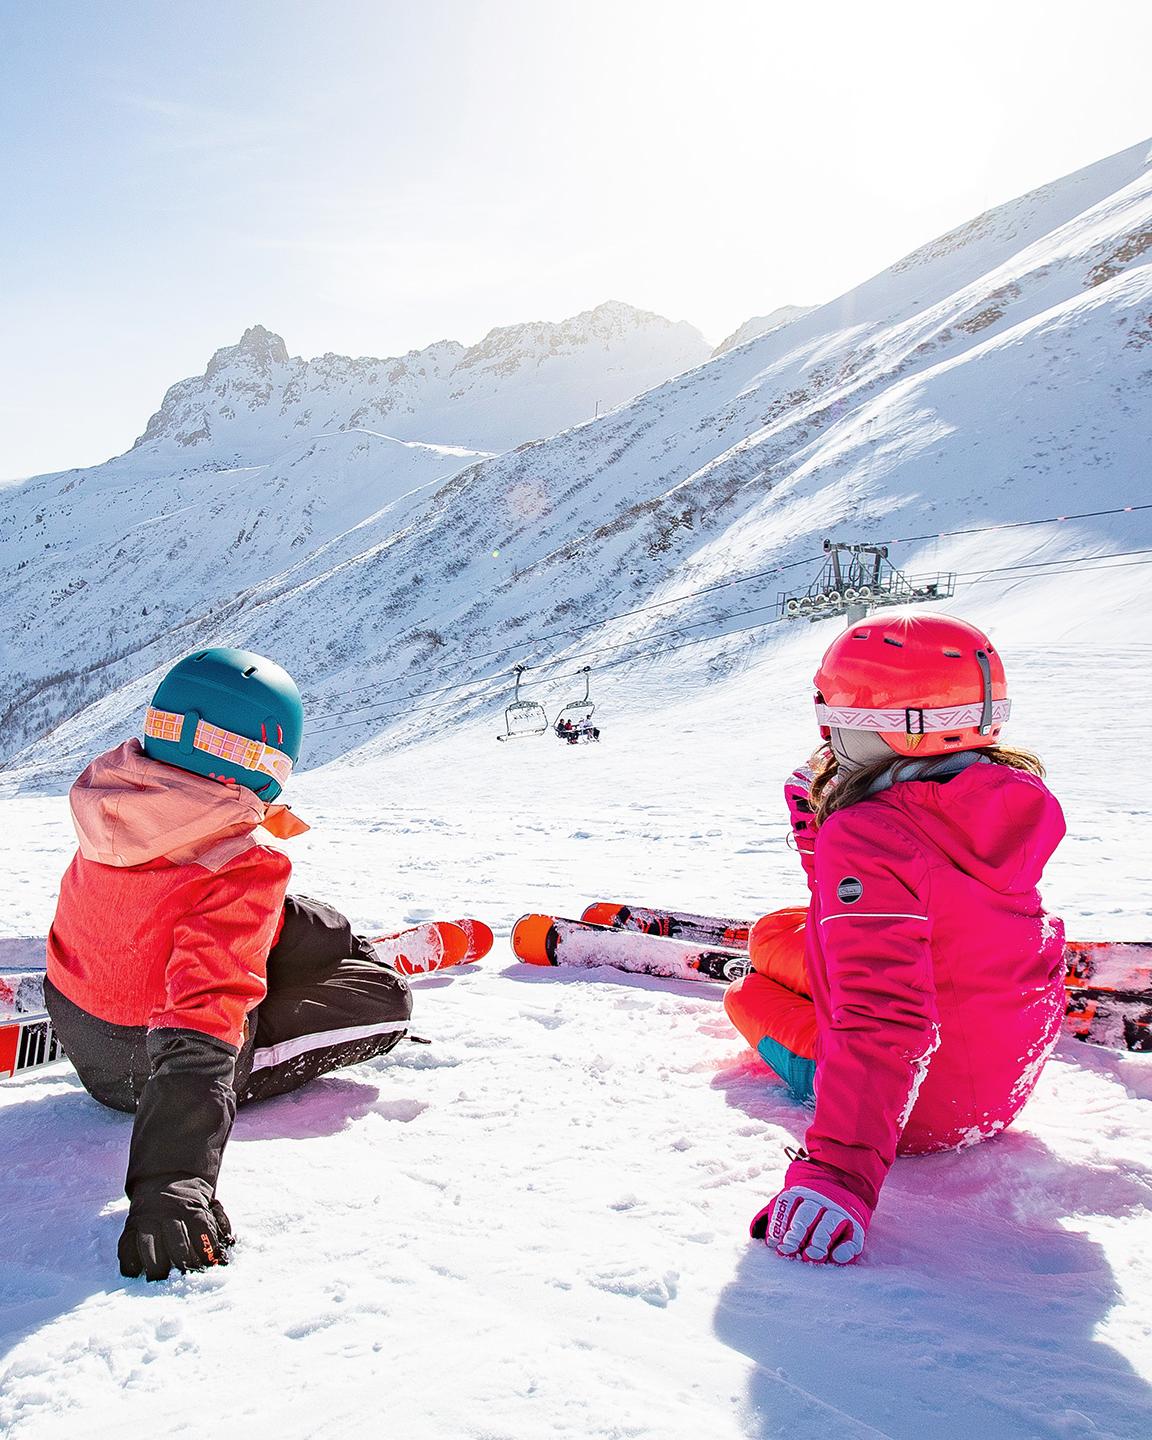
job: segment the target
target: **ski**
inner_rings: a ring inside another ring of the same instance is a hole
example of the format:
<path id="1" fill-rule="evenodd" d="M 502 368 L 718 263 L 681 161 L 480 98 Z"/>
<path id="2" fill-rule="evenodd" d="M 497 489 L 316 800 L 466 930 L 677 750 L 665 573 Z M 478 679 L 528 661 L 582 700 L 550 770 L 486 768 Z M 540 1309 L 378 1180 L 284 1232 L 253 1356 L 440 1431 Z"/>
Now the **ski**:
<path id="1" fill-rule="evenodd" d="M 1152 941 L 1066 941 L 1065 945 L 1066 986 L 1071 990 L 1113 994 L 1152 1003 Z M 716 944 L 732 949 L 747 948 L 750 930 L 754 922 L 610 902 L 597 902 L 585 908 L 582 919 L 626 931 Z"/>
<path id="2" fill-rule="evenodd" d="M 1124 996 L 1116 993 L 1069 990 L 1065 1016 L 1065 1027 L 1078 1041 L 1103 1047 L 1138 1052 L 1152 1052 L 1152 1004 L 1147 997 Z"/>
<path id="3" fill-rule="evenodd" d="M 729 982 L 746 973 L 750 965 L 746 951 L 705 946 L 693 941 L 623 931 L 591 922 L 531 913 L 519 919 L 512 932 L 512 947 L 519 960 L 539 966 L 569 965 L 586 968 L 608 966 L 634 973 L 684 980 Z"/>
<path id="4" fill-rule="evenodd" d="M 581 921 L 538 915 L 523 916 L 513 931 L 512 947 L 520 960 L 540 965 L 608 966 L 629 972 L 700 981 L 733 982 L 749 970 L 746 943 L 739 949 L 731 942 L 742 926 L 733 920 L 603 903 L 587 908 Z M 1152 1051 L 1152 986 L 1148 972 L 1152 946 L 1141 942 L 1069 942 L 1066 953 L 1067 975 L 1066 1030 L 1083 1043 L 1130 1051 Z M 706 938 L 722 935 L 730 941 L 726 948 L 708 946 Z M 590 913 L 612 918 L 613 924 L 603 924 L 587 919 Z"/>
<path id="5" fill-rule="evenodd" d="M 0 973 L 0 1081 L 65 1058 L 45 1009 L 44 985 L 47 974 L 42 966 L 34 964 L 25 969 L 13 969 Z M 480 959 L 490 951 L 494 942 L 492 929 L 474 917 L 452 922 L 426 922 L 389 935 L 373 938 L 370 942 L 381 960 L 407 975 L 417 975 Z M 39 954 L 43 954 L 43 942 L 27 942 Z"/>
<path id="6" fill-rule="evenodd" d="M 1152 942 L 1067 941 L 1065 947 L 1066 985 L 1071 989 L 1085 989 L 1145 998 L 1152 1004 Z"/>
<path id="7" fill-rule="evenodd" d="M 10 1078 L 65 1058 L 47 1013 L 39 1012 L 0 1017 L 0 1080 Z"/>
<path id="8" fill-rule="evenodd" d="M 494 943 L 494 935 L 492 930 L 485 922 L 470 916 L 453 922 L 465 931 L 468 941 L 467 961 L 474 961 L 482 958 L 490 952 Z"/>
<path id="9" fill-rule="evenodd" d="M 751 922 L 700 915 L 691 913 L 625 905 L 614 902 L 597 902 L 587 907 L 581 917 L 582 921 L 646 934 L 716 945 L 730 949 L 747 949 Z"/>
<path id="10" fill-rule="evenodd" d="M 389 935 L 372 937 L 370 941 L 378 957 L 405 975 L 423 974 L 476 960 L 488 953 L 493 943 L 493 932 L 484 922 L 470 918 L 454 922 L 440 921 L 425 922 Z"/>
<path id="11" fill-rule="evenodd" d="M 493 931 L 484 922 L 474 918 L 467 918 L 452 922 L 426 922 L 386 935 L 372 938 L 370 942 L 382 960 L 405 974 L 417 974 L 477 960 L 488 954 L 494 943 Z M 40 1013 L 45 1011 L 44 986 L 46 973 L 42 965 L 33 965 L 26 969 L 0 971 L 0 1017 Z"/>

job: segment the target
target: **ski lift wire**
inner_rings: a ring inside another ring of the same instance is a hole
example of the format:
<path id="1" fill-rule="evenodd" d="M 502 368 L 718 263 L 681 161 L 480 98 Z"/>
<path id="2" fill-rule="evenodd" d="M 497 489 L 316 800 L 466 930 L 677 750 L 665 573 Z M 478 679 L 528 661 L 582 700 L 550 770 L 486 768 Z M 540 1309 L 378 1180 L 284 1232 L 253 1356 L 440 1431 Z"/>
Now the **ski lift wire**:
<path id="1" fill-rule="evenodd" d="M 1083 567 L 1078 565 L 1064 570 L 1049 571 L 1042 575 L 1024 574 L 1020 575 L 1017 583 L 1046 578 L 1051 575 L 1086 573 Z M 1135 560 L 1113 564 L 1100 565 L 1087 572 L 1106 571 L 1125 568 L 1135 568 L 1141 566 L 1152 565 L 1152 560 Z M 966 580 L 962 583 L 968 585 L 991 583 L 1000 573 L 1012 573 L 1010 569 L 1006 572 L 984 572 L 980 578 Z"/>
<path id="2" fill-rule="evenodd" d="M 733 612 L 727 616 L 686 623 L 672 628 L 599 647 L 592 650 L 523 666 L 527 670 L 550 670 L 574 661 L 640 645 L 647 645 L 662 638 L 678 636 L 690 630 L 721 623 L 726 620 L 775 610 L 778 606 L 774 603 Z M 477 677 L 433 690 L 411 692 L 405 696 L 379 701 L 364 707 L 366 719 L 368 711 L 403 704 L 406 700 L 441 694 L 493 681 L 507 682 L 506 672 Z M 584 673 L 582 669 L 563 675 L 547 675 L 539 679 L 521 682 L 520 689 L 524 690 L 561 679 L 578 677 Z M 317 720 L 340 718 L 354 713 L 352 708 L 320 714 L 309 719 Z M 325 732 L 313 730 L 309 733 L 317 734 Z"/>
<path id="3" fill-rule="evenodd" d="M 1011 567 L 1002 567 L 1001 571 L 1027 569 L 1055 566 L 1067 566 L 1071 571 L 1090 565 L 1099 560 L 1105 560 L 1130 556 L 1152 554 L 1152 547 L 1139 549 L 1117 552 L 1108 552 L 1099 555 L 1065 556 L 1043 561 L 1021 562 Z M 964 572 L 955 572 L 958 578 L 989 573 L 987 566 Z"/>
<path id="4" fill-rule="evenodd" d="M 631 617 L 735 585 L 770 577 L 798 567 L 819 563 L 819 558 L 809 557 L 745 575 L 735 576 L 695 590 L 686 592 L 622 612 L 617 612 L 583 624 L 564 628 L 525 640 L 521 639 L 492 650 L 446 660 L 443 664 L 414 672 L 420 674 L 455 668 L 464 663 L 492 658 L 570 634 L 578 634 L 601 627 L 617 620 Z M 403 680 L 406 676 L 398 675 L 381 680 L 373 685 L 357 687 L 344 693 L 353 694 Z"/>
<path id="5" fill-rule="evenodd" d="M 875 542 L 879 544 L 913 543 L 919 541 L 936 540 L 949 537 L 988 533 L 995 531 L 1057 523 L 1084 518 L 1098 518 L 1152 509 L 1152 502 L 1089 512 L 1062 514 L 1039 519 L 1000 523 L 984 526 L 901 537 Z"/>
<path id="6" fill-rule="evenodd" d="M 1053 568 L 1040 575 L 1020 575 L 1021 582 L 1061 574 L 1083 573 L 1084 566 L 1095 559 L 1121 559 L 1125 556 L 1152 554 L 1150 550 L 1139 550 L 1098 557 L 1085 557 L 1070 564 L 1067 559 L 1060 561 L 1032 562 L 963 573 L 981 578 L 964 579 L 962 583 L 969 585 L 991 582 L 998 577 L 1032 569 L 1039 565 L 1065 568 Z M 413 692 L 406 696 L 374 703 L 366 707 L 363 714 L 348 724 L 354 724 L 375 718 L 374 711 L 404 704 L 407 700 L 434 696 L 491 682 L 501 682 L 491 689 L 469 699 L 484 699 L 500 694 L 507 683 L 506 673 L 479 677 L 434 690 Z M 724 621 L 707 620 L 688 624 L 571 656 L 542 661 L 524 668 L 533 670 L 552 669 L 576 660 L 634 646 L 649 645 L 664 638 L 681 635 L 690 629 Z M 710 636 L 697 637 L 674 646 L 655 646 L 636 655 L 624 657 L 599 665 L 598 670 L 608 670 L 697 644 L 745 633 L 776 623 L 778 618 Z M 1101 570 L 1128 568 L 1152 564 L 1151 559 L 1096 566 Z M 775 605 L 755 607 L 732 613 L 724 619 L 741 618 L 746 615 L 761 613 L 767 609 L 775 609 Z M 314 717 L 318 719 L 337 719 L 356 713 L 350 709 Z M 547 682 L 581 676 L 581 670 L 546 677 Z M 309 731 L 314 735 L 326 734 L 338 729 L 347 728 L 346 724 Z M 438 706 L 434 707 L 414 707 L 410 713 L 420 713 L 429 709 L 456 708 Z M 546 682 L 542 679 L 528 682 L 520 688 L 526 688 Z"/>
<path id="7" fill-rule="evenodd" d="M 613 613 L 595 621 L 550 632 L 527 641 L 519 640 L 486 652 L 457 657 L 440 665 L 415 670 L 416 675 L 449 671 L 469 662 L 492 658 L 569 634 L 580 634 L 606 625 L 615 620 L 628 618 L 730 587 L 819 562 L 818 557 L 789 562 L 745 575 L 732 576 L 709 585 L 626 611 Z M 1027 520 L 901 537 L 877 543 L 889 544 L 910 543 L 1049 524 L 1084 518 L 1096 518 L 1152 510 L 1152 504 L 1138 504 L 1089 512 L 1079 512 Z M 394 675 L 368 685 L 348 690 L 346 694 L 362 693 L 412 678 L 408 675 Z M 1059 562 L 1033 562 L 1038 565 Z M 1115 552 L 1119 554 L 1142 552 Z"/>

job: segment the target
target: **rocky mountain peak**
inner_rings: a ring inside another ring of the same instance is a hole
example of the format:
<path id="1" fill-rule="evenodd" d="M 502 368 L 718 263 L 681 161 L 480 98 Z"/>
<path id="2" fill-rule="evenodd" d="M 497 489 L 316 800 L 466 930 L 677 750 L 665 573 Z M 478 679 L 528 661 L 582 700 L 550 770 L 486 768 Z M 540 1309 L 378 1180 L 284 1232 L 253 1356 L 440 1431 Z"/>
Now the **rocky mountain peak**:
<path id="1" fill-rule="evenodd" d="M 245 330 L 238 343 L 217 350 L 203 374 L 174 384 L 136 446 L 157 442 L 208 452 L 229 462 L 260 463 L 311 435 L 344 428 L 361 428 L 406 439 L 426 440 L 488 451 L 508 448 L 538 433 L 557 432 L 697 364 L 707 357 L 709 347 L 697 330 L 614 300 L 562 321 L 532 321 L 494 330 L 472 347 L 448 340 L 393 358 L 351 357 L 330 353 L 307 360 L 289 357 L 283 338 L 259 324 Z"/>
<path id="2" fill-rule="evenodd" d="M 215 352 L 205 373 L 210 377 L 239 361 L 246 363 L 246 368 L 267 375 L 276 366 L 288 363 L 289 357 L 283 338 L 258 324 L 246 329 L 236 345 L 223 347 Z"/>
<path id="3" fill-rule="evenodd" d="M 717 346 L 713 353 L 714 358 L 755 339 L 759 338 L 795 321 L 812 312 L 817 306 L 782 305 L 765 316 L 751 317 Z"/>

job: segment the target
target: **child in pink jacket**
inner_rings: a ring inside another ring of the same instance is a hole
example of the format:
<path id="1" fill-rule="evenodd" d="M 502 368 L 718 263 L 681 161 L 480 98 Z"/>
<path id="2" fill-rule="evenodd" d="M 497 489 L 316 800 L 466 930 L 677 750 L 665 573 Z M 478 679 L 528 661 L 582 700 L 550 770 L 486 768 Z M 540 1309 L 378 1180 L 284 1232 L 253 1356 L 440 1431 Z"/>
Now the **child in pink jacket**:
<path id="1" fill-rule="evenodd" d="M 756 924 L 749 943 L 754 971 L 729 989 L 724 1004 L 734 1024 L 799 1098 L 815 1102 L 815 1116 L 777 1196 L 755 1216 L 751 1231 L 782 1254 L 816 1262 L 848 1263 L 860 1254 L 883 1181 L 895 1157 L 964 1147 L 1003 1131 L 1024 1105 L 1057 1038 L 1064 1007 L 1062 924 L 1043 910 L 1036 883 L 1066 829 L 1059 805 L 1043 784 L 1037 758 L 997 743 L 1010 708 L 1002 663 L 986 635 L 959 619 L 933 616 L 868 619 L 843 633 L 826 652 L 815 679 L 817 714 L 826 745 L 785 789 L 811 895 L 809 909 L 774 912 Z"/>

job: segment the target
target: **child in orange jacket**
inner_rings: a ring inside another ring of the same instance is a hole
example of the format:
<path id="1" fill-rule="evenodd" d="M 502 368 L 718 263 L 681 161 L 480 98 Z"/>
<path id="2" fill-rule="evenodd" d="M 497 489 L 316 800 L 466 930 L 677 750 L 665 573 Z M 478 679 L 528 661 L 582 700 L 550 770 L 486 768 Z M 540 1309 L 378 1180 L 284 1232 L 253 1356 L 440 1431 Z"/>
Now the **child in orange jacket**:
<path id="1" fill-rule="evenodd" d="M 286 1092 L 325 1072 L 387 1052 L 408 1029 L 412 998 L 405 980 L 379 961 L 342 915 L 323 903 L 286 894 L 292 864 L 260 835 L 284 839 L 308 829 L 277 799 L 299 753 L 304 718 L 298 689 L 282 668 L 248 651 L 215 648 L 186 657 L 163 679 L 145 719 L 143 744 L 131 739 L 93 761 L 72 787 L 70 801 L 80 846 L 65 874 L 48 942 L 47 1007 L 65 1052 L 94 1099 L 135 1115 L 126 1182 L 131 1209 L 118 1247 L 121 1273 L 152 1280 L 225 1262 L 234 1236 L 215 1187 L 237 1104 Z"/>

